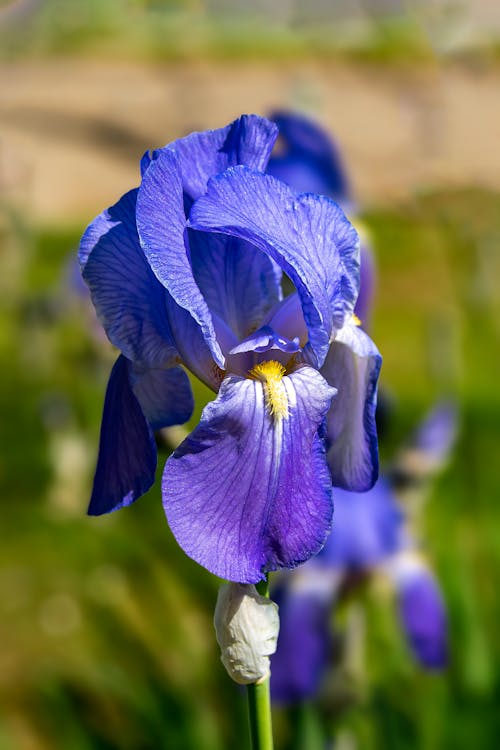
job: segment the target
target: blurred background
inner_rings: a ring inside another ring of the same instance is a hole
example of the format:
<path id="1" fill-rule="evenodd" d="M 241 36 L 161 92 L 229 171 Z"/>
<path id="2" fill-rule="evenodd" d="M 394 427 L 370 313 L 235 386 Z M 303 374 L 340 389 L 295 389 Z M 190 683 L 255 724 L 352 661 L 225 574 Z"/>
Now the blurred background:
<path id="1" fill-rule="evenodd" d="M 371 332 L 384 357 L 382 380 L 390 410 L 380 450 L 387 462 L 429 408 L 444 395 L 458 402 L 459 434 L 448 465 L 434 482 L 417 531 L 442 587 L 449 615 L 450 663 L 445 671 L 429 674 L 420 668 L 402 641 L 391 600 L 377 582 L 365 586 L 358 597 L 364 609 L 364 657 L 342 700 L 322 707 L 322 719 L 341 750 L 496 749 L 500 732 L 500 603 L 497 580 L 500 569 L 499 438 L 500 229 L 500 7 L 495 0 L 366 0 L 362 1 L 234 0 L 0 0 L 0 478 L 2 499 L 0 561 L 0 750 L 222 749 L 247 747 L 245 695 L 228 680 L 220 663 L 211 621 L 219 581 L 185 557 L 175 544 L 164 518 L 158 486 L 129 509 L 101 518 L 85 517 L 94 469 L 105 384 L 115 355 L 96 322 L 74 261 L 80 235 L 92 218 L 138 182 L 141 154 L 196 129 L 220 127 L 246 111 L 265 115 L 279 108 L 307 113 L 336 138 L 352 185 L 358 215 L 370 237 L 378 272 Z M 275 719 L 278 750 L 292 741 L 282 708 Z M 210 393 L 198 385 L 194 426 Z M 161 444 L 160 470 L 167 455 L 169 435 Z"/>

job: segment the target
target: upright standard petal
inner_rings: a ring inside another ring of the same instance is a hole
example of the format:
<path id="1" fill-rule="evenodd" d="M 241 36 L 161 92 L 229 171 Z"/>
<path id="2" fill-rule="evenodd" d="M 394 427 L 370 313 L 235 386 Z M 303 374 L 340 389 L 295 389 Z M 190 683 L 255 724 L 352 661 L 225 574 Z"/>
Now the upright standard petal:
<path id="1" fill-rule="evenodd" d="M 199 425 L 167 461 L 163 479 L 164 506 L 170 526 L 179 544 L 189 556 L 218 576 L 242 583 L 253 583 L 262 579 L 267 571 L 283 567 L 293 567 L 317 552 L 323 544 L 329 529 L 332 515 L 331 482 L 318 432 L 334 393 L 317 371 L 307 366 L 283 377 L 284 369 L 275 362 L 266 362 L 255 368 L 252 379 L 231 376 L 224 379 L 217 399 L 206 407 Z"/>
<path id="2" fill-rule="evenodd" d="M 244 165 L 260 171 L 265 171 L 278 131 L 276 125 L 267 119 L 254 115 L 243 115 L 227 126 L 219 129 L 193 133 L 170 144 L 166 148 L 175 151 L 179 159 L 182 176 L 183 190 L 192 202 L 205 193 L 209 178 L 225 171 L 229 166 Z"/>
<path id="3" fill-rule="evenodd" d="M 329 446 L 327 455 L 334 485 L 351 491 L 362 492 L 371 488 L 378 477 L 378 448 L 375 418 L 377 391 L 377 383 L 382 359 L 376 347 L 367 334 L 351 322 L 340 330 L 331 346 L 321 372 L 327 381 L 339 391 L 326 420 Z"/>
<path id="4" fill-rule="evenodd" d="M 207 304 L 194 278 L 185 243 L 185 220 L 181 172 L 177 156 L 173 151 L 164 148 L 146 171 L 137 198 L 137 226 L 140 239 L 145 255 L 155 275 L 179 306 L 187 310 L 199 326 L 217 364 L 224 367 L 224 357 L 217 339 L 212 318 Z"/>
<path id="5" fill-rule="evenodd" d="M 239 339 L 246 337 L 249 333 L 259 327 L 266 314 L 281 298 L 281 272 L 269 257 L 247 242 L 226 235 L 189 231 L 190 258 L 194 277 L 212 313 L 216 313 L 231 329 Z"/>
<path id="6" fill-rule="evenodd" d="M 194 203 L 190 216 L 190 226 L 195 229 L 224 233 L 248 241 L 267 254 L 287 273 L 297 288 L 309 334 L 308 346 L 312 351 L 319 367 L 325 359 L 331 339 L 353 310 L 359 287 L 359 242 L 356 232 L 338 205 L 328 198 L 309 194 L 296 195 L 288 186 L 271 177 L 244 167 L 234 167 L 210 181 L 205 195 Z"/>
<path id="7" fill-rule="evenodd" d="M 117 360 L 111 373 L 106 393 L 101 428 L 98 460 L 91 499 L 88 511 L 89 515 L 100 515 L 129 505 L 148 490 L 154 482 L 157 457 L 156 447 L 152 431 L 144 415 L 138 400 L 133 392 L 129 375 L 130 362 L 122 354 Z"/>
<path id="8" fill-rule="evenodd" d="M 81 241 L 79 256 L 84 278 L 89 287 L 93 303 L 103 326 L 111 342 L 132 360 L 158 366 L 170 362 L 177 355 L 166 313 L 166 292 L 150 269 L 140 245 L 135 220 L 137 188 L 122 196 L 117 204 L 106 210 L 89 225 Z"/>

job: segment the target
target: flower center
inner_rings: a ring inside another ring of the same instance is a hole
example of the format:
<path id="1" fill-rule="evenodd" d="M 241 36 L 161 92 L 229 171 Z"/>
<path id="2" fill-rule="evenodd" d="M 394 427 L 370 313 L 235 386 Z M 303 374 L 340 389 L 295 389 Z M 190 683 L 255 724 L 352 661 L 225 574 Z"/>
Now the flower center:
<path id="1" fill-rule="evenodd" d="M 251 379 L 258 380 L 263 383 L 267 407 L 272 417 L 276 420 L 288 417 L 288 400 L 285 387 L 282 381 L 286 371 L 284 366 L 280 363 L 274 360 L 270 360 L 259 363 L 249 371 L 248 375 Z"/>

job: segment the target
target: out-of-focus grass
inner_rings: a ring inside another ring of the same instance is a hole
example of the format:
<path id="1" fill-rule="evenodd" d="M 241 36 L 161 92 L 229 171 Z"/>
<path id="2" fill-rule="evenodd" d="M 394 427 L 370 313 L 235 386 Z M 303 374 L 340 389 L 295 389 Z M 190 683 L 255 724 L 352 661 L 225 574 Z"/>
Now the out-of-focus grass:
<path id="1" fill-rule="evenodd" d="M 0 548 L 0 743 L 2 750 L 156 748 L 210 750 L 245 746 L 245 696 L 229 682 L 219 663 L 211 621 L 218 581 L 185 557 L 175 543 L 165 522 L 157 486 L 131 508 L 105 518 L 86 518 L 85 510 L 94 462 L 105 382 L 114 354 L 98 333 L 85 302 L 68 291 L 68 264 L 82 227 L 28 230 L 7 213 L 1 227 L 9 252 L 2 256 L 0 280 L 6 311 L 0 322 L 0 403 L 0 478 L 2 485 L 2 544 Z M 443 675 L 425 675 L 411 662 L 395 619 L 390 598 L 375 584 L 365 592 L 367 643 L 367 672 L 344 707 L 324 706 L 331 727 L 354 736 L 362 750 L 495 748 L 500 730 L 498 712 L 500 661 L 498 631 L 500 607 L 496 593 L 496 575 L 500 567 L 498 475 L 494 457 L 500 455 L 498 367 L 499 310 L 494 281 L 499 277 L 500 204 L 498 195 L 475 191 L 420 196 L 410 205 L 365 216 L 372 233 L 380 272 L 373 334 L 384 356 L 383 381 L 395 401 L 393 420 L 382 454 L 388 455 L 440 393 L 454 393 L 460 400 L 461 434 L 452 464 L 438 482 L 425 515 L 425 545 L 442 582 L 450 613 L 452 653 L 450 669 Z M 278 746 L 286 733 L 282 715 L 277 717 Z M 208 392 L 197 389 L 199 400 L 195 422 Z M 163 448 L 159 461 L 160 471 L 166 456 Z"/>
<path id="2" fill-rule="evenodd" d="M 314 7 L 248 3 L 175 1 L 171 2 L 150 2 L 143 0 L 24 0 L 10 3 L 10 11 L 0 16 L 0 57 L 4 59 L 59 55 L 86 55 L 132 59 L 179 60 L 211 58 L 294 59 L 305 54 L 366 60 L 372 64 L 434 59 L 436 49 L 430 38 L 436 35 L 436 24 L 444 33 L 456 19 L 457 14 L 444 7 L 431 24 L 431 34 L 426 30 L 425 9 L 398 7 L 381 3 L 361 9 L 335 8 L 334 4 Z M 495 58 L 498 39 L 485 40 L 484 34 L 480 44 L 466 43 L 468 53 Z M 447 52 L 451 56 L 464 53 L 455 47 Z"/>

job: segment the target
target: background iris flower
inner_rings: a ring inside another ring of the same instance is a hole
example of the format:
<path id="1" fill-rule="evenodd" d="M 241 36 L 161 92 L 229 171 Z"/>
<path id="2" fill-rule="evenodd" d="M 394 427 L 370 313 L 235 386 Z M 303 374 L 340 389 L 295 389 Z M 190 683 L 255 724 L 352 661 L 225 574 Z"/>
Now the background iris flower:
<path id="1" fill-rule="evenodd" d="M 400 621 L 410 649 L 418 663 L 426 669 L 439 669 L 446 665 L 448 655 L 446 610 L 439 585 L 429 565 L 419 551 L 410 514 L 403 510 L 397 496 L 399 469 L 406 465 L 406 480 L 422 498 L 428 489 L 430 480 L 442 469 L 449 457 L 456 433 L 456 414 L 450 405 L 439 404 L 423 421 L 401 453 L 388 477 L 381 476 L 374 487 L 366 493 L 337 491 L 335 498 L 335 520 L 333 532 L 319 555 L 297 571 L 284 575 L 273 592 L 273 598 L 280 605 L 280 632 L 277 651 L 272 658 L 272 694 L 277 702 L 292 703 L 314 697 L 318 692 L 332 662 L 334 654 L 334 632 L 331 626 L 331 613 L 347 593 L 351 596 L 370 575 L 383 575 L 394 587 Z M 413 471 L 408 466 L 408 454 L 413 454 Z"/>
<path id="2" fill-rule="evenodd" d="M 362 492 L 372 486 L 377 477 L 378 461 L 375 422 L 376 387 L 381 358 L 374 344 L 352 317 L 359 289 L 359 240 L 338 204 L 324 196 L 300 193 L 264 172 L 278 131 L 272 122 L 256 116 L 243 116 L 223 129 L 190 135 L 142 157 L 142 184 L 94 220 L 83 236 L 79 255 L 83 274 L 108 337 L 122 351 L 112 371 L 105 399 L 98 461 L 89 513 L 102 514 L 132 503 L 152 485 L 157 464 L 153 430 L 189 420 L 194 405 L 188 378 L 181 363 L 217 393 L 217 398 L 205 408 L 200 423 L 166 462 L 162 485 L 165 511 L 172 530 L 185 552 L 218 576 L 241 582 L 257 582 L 270 570 L 298 565 L 320 550 L 329 532 L 332 513 L 332 485 Z M 283 272 L 294 283 L 295 291 L 284 299 L 281 284 Z"/>
<path id="3" fill-rule="evenodd" d="M 456 431 L 456 412 L 452 405 L 444 403 L 437 406 L 423 421 L 407 445 L 403 446 L 387 474 L 369 492 L 351 492 L 339 489 L 335 494 L 335 512 L 334 529 L 320 553 L 299 570 L 281 578 L 273 592 L 273 597 L 280 605 L 280 632 L 277 651 L 272 660 L 272 689 L 274 700 L 291 704 L 312 697 L 317 693 L 331 662 L 334 634 L 330 624 L 332 610 L 345 595 L 375 572 L 383 572 L 394 585 L 402 627 L 415 658 L 426 668 L 444 667 L 447 656 L 447 628 L 445 607 L 439 586 L 431 570 L 419 552 L 414 536 L 415 512 L 422 504 L 431 479 L 444 465 L 450 454 Z M 351 190 L 339 149 L 328 133 L 315 122 L 301 114 L 281 110 L 271 116 L 280 127 L 280 148 L 271 158 L 268 170 L 297 189 L 316 190 L 331 196 L 351 213 L 355 211 Z M 374 292 L 375 266 L 370 246 L 364 237 L 361 255 L 361 281 L 354 313 L 361 319 L 363 328 L 368 329 Z M 404 513 L 395 493 L 404 501 Z"/>

